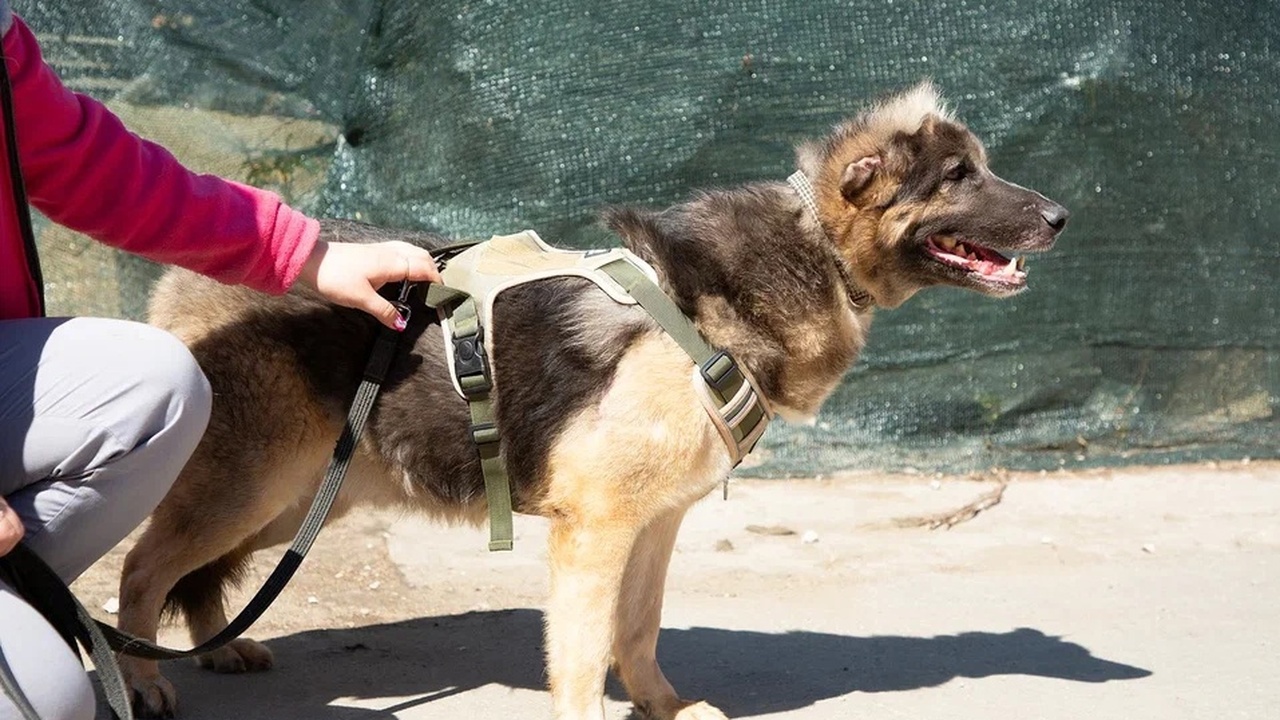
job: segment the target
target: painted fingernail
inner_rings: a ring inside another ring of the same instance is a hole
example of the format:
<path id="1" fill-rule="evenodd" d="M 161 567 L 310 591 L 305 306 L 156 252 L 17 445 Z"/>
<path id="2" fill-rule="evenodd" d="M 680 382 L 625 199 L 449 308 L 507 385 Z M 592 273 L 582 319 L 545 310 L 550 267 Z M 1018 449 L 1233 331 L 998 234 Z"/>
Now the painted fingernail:
<path id="1" fill-rule="evenodd" d="M 407 328 L 407 320 L 401 315 L 398 314 L 394 323 L 395 329 L 402 332 Z"/>

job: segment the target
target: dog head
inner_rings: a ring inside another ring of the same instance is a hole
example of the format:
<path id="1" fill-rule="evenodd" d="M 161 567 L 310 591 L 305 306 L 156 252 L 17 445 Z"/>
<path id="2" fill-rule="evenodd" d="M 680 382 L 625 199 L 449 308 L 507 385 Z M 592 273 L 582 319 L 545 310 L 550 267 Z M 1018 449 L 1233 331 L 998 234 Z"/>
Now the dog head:
<path id="1" fill-rule="evenodd" d="M 1025 289 L 1027 276 L 1020 255 L 1049 250 L 1068 219 L 1068 210 L 1038 193 L 1001 179 L 988 168 L 985 150 L 974 134 L 952 117 L 932 85 L 926 82 L 877 106 L 838 126 L 825 140 L 801 146 L 798 153 L 799 166 L 814 184 L 821 221 L 858 285 L 870 292 L 879 306 L 894 307 L 924 287 L 947 283 L 1002 298 Z"/>

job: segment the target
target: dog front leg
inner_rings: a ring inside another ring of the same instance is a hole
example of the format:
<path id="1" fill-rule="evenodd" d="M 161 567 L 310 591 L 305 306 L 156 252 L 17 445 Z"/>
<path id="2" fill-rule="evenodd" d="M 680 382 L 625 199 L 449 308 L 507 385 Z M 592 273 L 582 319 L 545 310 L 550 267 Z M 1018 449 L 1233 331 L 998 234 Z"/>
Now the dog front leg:
<path id="1" fill-rule="evenodd" d="M 704 702 L 681 700 L 661 670 L 656 659 L 656 646 L 659 634 L 666 576 L 679 528 L 685 514 L 684 508 L 668 512 L 656 518 L 642 531 L 633 548 L 624 577 L 616 612 L 616 628 L 613 651 L 618 673 L 639 715 L 654 720 L 724 720 L 725 716 L 717 709 Z"/>
<path id="2" fill-rule="evenodd" d="M 551 568 L 551 596 L 547 612 L 546 640 L 548 672 L 556 720 L 604 720 L 603 693 L 614 633 L 615 613 L 623 575 L 636 535 L 636 529 L 613 523 L 575 523 L 562 518 L 553 521 L 548 548 Z"/>

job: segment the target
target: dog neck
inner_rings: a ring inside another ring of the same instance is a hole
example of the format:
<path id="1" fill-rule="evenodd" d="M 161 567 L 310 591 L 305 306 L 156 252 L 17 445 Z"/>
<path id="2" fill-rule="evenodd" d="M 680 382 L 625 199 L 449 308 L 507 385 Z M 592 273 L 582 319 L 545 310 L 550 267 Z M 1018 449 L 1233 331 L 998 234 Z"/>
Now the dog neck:
<path id="1" fill-rule="evenodd" d="M 846 261 L 836 249 L 821 219 L 816 201 L 816 195 L 813 187 L 807 176 L 798 170 L 787 178 L 787 182 L 800 198 L 822 231 L 827 241 L 826 246 L 830 251 L 830 256 L 845 290 L 849 302 L 855 311 L 865 310 L 875 304 L 874 298 L 867 290 L 857 287 L 853 280 Z"/>
<path id="2" fill-rule="evenodd" d="M 769 401 L 786 420 L 809 420 L 858 355 L 873 317 L 870 309 L 856 311 L 848 300 L 845 282 L 832 270 L 829 243 L 797 215 L 793 192 L 783 183 L 763 183 L 702 193 L 685 202 L 658 212 L 625 206 L 611 208 L 603 214 L 604 225 L 622 237 L 627 247 L 655 267 L 664 289 L 693 321 L 709 343 L 728 351 L 751 371 Z"/>

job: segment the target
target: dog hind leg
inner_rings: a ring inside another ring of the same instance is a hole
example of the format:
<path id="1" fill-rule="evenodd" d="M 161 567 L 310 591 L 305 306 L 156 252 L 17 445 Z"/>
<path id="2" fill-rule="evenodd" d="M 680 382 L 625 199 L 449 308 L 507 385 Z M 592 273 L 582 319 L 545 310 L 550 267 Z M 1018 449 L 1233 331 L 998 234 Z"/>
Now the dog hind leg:
<path id="1" fill-rule="evenodd" d="M 161 616 L 171 591 L 182 590 L 173 600 L 186 611 L 193 638 L 202 641 L 227 623 L 222 604 L 222 584 L 232 576 L 227 571 L 251 553 L 257 535 L 296 502 L 307 485 L 275 482 L 268 492 L 235 492 L 246 486 L 207 474 L 180 480 L 176 490 L 163 500 L 136 545 L 127 553 L 121 577 L 118 625 L 121 630 L 155 642 Z M 120 655 L 120 667 L 133 694 L 135 711 L 142 717 L 172 717 L 176 709 L 176 691 L 161 674 L 156 661 Z M 253 666 L 260 669 L 264 662 L 255 644 L 241 643 Z M 187 483 L 208 489 L 190 492 L 181 488 Z M 317 470 L 302 471 L 303 476 L 317 476 Z M 263 473 L 262 468 L 243 472 Z"/>

